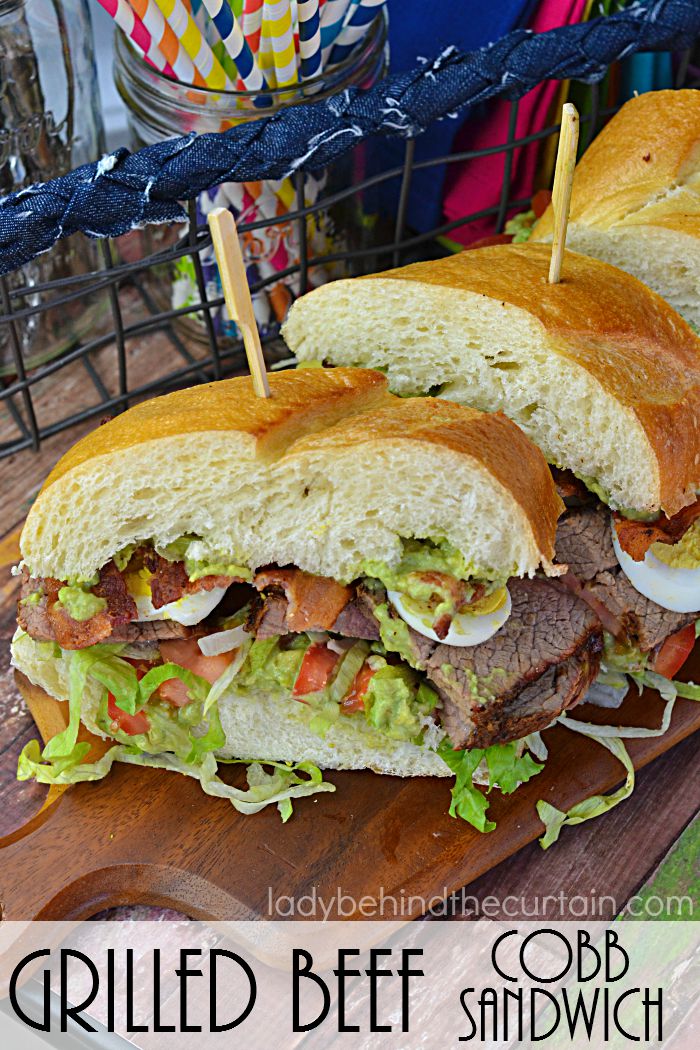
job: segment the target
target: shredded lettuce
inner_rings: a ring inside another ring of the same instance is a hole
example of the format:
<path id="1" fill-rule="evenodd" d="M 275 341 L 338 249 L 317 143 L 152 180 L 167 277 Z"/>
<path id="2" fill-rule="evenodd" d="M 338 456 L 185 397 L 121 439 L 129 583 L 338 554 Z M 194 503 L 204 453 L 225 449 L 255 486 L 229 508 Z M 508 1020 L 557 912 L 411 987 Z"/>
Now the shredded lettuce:
<path id="1" fill-rule="evenodd" d="M 211 752 L 204 755 L 199 762 L 186 762 L 172 754 L 148 754 L 128 745 L 119 744 L 111 748 L 97 762 L 86 764 L 80 763 L 91 747 L 88 743 L 77 744 L 72 755 L 48 762 L 42 760 L 38 741 L 32 741 L 23 749 L 17 775 L 21 781 L 33 777 L 42 784 L 69 784 L 100 779 L 109 773 L 115 761 L 152 768 L 168 769 L 197 779 L 205 793 L 229 800 L 237 811 L 247 815 L 256 813 L 269 804 L 276 803 L 284 822 L 292 815 L 292 800 L 317 793 L 335 791 L 335 785 L 324 781 L 320 769 L 310 761 L 291 765 L 282 763 L 254 762 L 247 764 L 248 790 L 241 790 L 227 784 L 217 776 L 217 760 Z M 272 768 L 272 773 L 267 773 L 263 767 Z"/>
<path id="2" fill-rule="evenodd" d="M 497 787 L 505 794 L 510 794 L 520 785 L 539 773 L 545 767 L 538 763 L 525 751 L 518 755 L 518 742 L 494 746 L 484 749 L 454 750 L 446 737 L 438 748 L 438 753 L 455 774 L 455 782 L 452 789 L 452 799 L 449 812 L 451 816 L 464 819 L 478 830 L 485 833 L 495 830 L 496 823 L 487 819 L 489 801 L 487 795 L 472 782 L 477 769 L 484 763 L 488 772 L 488 792 Z"/>
<path id="3" fill-rule="evenodd" d="M 623 743 L 624 739 L 659 737 L 668 731 L 677 696 L 700 701 L 700 685 L 668 679 L 657 673 L 647 669 L 645 659 L 637 670 L 628 670 L 627 674 L 635 683 L 641 692 L 645 686 L 657 690 L 666 704 L 661 722 L 657 728 L 622 726 L 596 725 L 579 721 L 564 712 L 557 721 L 564 726 L 598 741 L 619 759 L 627 771 L 627 776 L 622 788 L 608 796 L 595 795 L 574 806 L 567 812 L 563 812 L 542 799 L 537 803 L 537 812 L 545 825 L 546 831 L 540 842 L 545 849 L 558 839 L 563 826 L 577 824 L 603 814 L 627 798 L 632 793 L 634 786 L 634 767 Z M 630 657 L 628 666 L 634 663 Z"/>
<path id="4" fill-rule="evenodd" d="M 573 724 L 573 720 L 568 720 L 563 723 L 578 732 L 595 739 L 615 756 L 623 765 L 627 772 L 625 783 L 616 791 L 609 795 L 594 795 L 575 805 L 565 812 L 560 810 L 545 800 L 539 800 L 537 804 L 537 812 L 545 827 L 545 835 L 539 839 L 542 848 L 547 849 L 557 840 L 563 827 L 582 823 L 605 813 L 629 797 L 634 789 L 635 773 L 632 761 L 620 737 L 610 737 L 593 732 L 597 727 L 581 723 Z"/>
<path id="5" fill-rule="evenodd" d="M 369 644 L 364 641 L 357 641 L 344 655 L 341 659 L 330 687 L 330 699 L 339 704 L 350 691 L 356 676 L 362 668 L 369 653 Z"/>

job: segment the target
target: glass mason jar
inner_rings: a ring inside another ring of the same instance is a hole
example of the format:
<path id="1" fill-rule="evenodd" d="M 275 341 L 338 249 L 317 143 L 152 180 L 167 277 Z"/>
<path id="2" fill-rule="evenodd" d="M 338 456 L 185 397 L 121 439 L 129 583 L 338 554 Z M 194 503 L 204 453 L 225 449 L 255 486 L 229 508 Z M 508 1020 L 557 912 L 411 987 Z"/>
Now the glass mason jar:
<path id="1" fill-rule="evenodd" d="M 122 34 L 117 34 L 115 52 L 115 84 L 126 106 L 133 150 L 180 134 L 218 132 L 238 124 L 273 115 L 289 105 L 321 101 L 351 86 L 370 87 L 385 75 L 387 66 L 387 22 L 384 8 L 350 58 L 317 77 L 292 87 L 267 91 L 262 95 L 245 91 L 217 91 L 193 87 L 163 75 L 144 62 Z M 296 221 L 285 221 L 285 215 L 301 205 L 312 206 L 319 197 L 356 184 L 364 178 L 367 165 L 366 145 L 362 145 L 321 173 L 304 176 L 304 202 L 298 201 L 297 186 L 291 179 L 245 183 L 225 183 L 198 196 L 196 221 L 205 223 L 207 213 L 217 206 L 231 208 L 239 224 L 278 217 L 279 223 L 243 234 L 242 245 L 250 284 L 265 280 L 266 286 L 253 294 L 253 306 L 262 336 L 275 336 L 293 298 L 299 293 L 299 275 L 284 272 L 300 262 L 299 229 Z M 307 218 L 308 258 L 339 254 L 352 249 L 367 248 L 374 221 L 363 213 L 362 202 L 356 195 Z M 200 301 L 192 259 L 188 256 L 160 269 L 150 291 L 160 309 L 180 309 Z M 164 250 L 183 234 L 183 227 L 145 227 L 145 247 L 149 254 Z M 212 248 L 200 252 L 208 299 L 219 298 L 222 292 Z M 309 267 L 308 284 L 310 288 L 349 271 L 337 262 Z M 212 312 L 216 333 L 226 341 L 239 336 L 224 307 Z M 188 314 L 178 320 L 188 335 L 204 340 L 206 331 L 200 315 Z"/>
<path id="2" fill-rule="evenodd" d="M 10 194 L 34 182 L 46 181 L 96 159 L 105 148 L 87 0 L 0 0 L 0 195 Z M 55 356 L 80 339 L 93 324 L 98 304 L 85 297 L 57 307 L 45 309 L 22 320 L 18 327 L 24 364 L 27 369 Z M 9 293 L 24 289 L 26 294 L 11 296 L 15 310 L 47 304 L 45 293 L 31 291 L 40 284 L 100 268 L 97 244 L 86 239 L 69 238 L 6 278 Z M 0 323 L 0 376 L 16 372 L 8 325 Z"/>

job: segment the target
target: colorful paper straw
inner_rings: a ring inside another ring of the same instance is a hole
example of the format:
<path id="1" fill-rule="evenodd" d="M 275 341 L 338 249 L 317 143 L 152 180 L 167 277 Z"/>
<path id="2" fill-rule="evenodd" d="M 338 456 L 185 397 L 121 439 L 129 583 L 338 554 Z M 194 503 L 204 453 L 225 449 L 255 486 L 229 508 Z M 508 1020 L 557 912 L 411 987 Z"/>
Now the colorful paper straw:
<path id="1" fill-rule="evenodd" d="M 150 33 L 125 0 L 99 0 L 100 4 L 148 62 L 160 71 L 173 75 L 165 57 L 159 50 Z"/>
<path id="2" fill-rule="evenodd" d="M 335 65 L 345 60 L 353 51 L 359 42 L 365 35 L 377 15 L 378 9 L 384 5 L 385 0 L 360 0 L 352 11 L 346 24 L 342 29 L 330 53 L 329 63 Z"/>
<path id="3" fill-rule="evenodd" d="M 227 52 L 235 64 L 236 68 L 246 90 L 251 91 L 269 90 L 268 86 L 255 60 L 252 52 L 234 15 L 228 0 L 203 0 L 204 6 L 211 17 Z"/>
<path id="4" fill-rule="evenodd" d="M 318 0 L 298 0 L 297 6 L 299 27 L 300 74 L 302 81 L 308 80 L 320 74 L 322 67 L 321 36 Z"/>
<path id="5" fill-rule="evenodd" d="M 277 87 L 281 88 L 297 84 L 298 76 L 296 53 L 294 45 L 290 0 L 269 0 L 265 5 L 265 12 L 263 24 L 263 35 L 269 38 L 271 42 Z"/>
<path id="6" fill-rule="evenodd" d="M 342 28 L 348 10 L 354 0 L 326 0 L 321 15 L 321 46 L 324 51 L 334 44 Z"/>
<path id="7" fill-rule="evenodd" d="M 202 75 L 206 84 L 210 89 L 219 90 L 231 89 L 233 85 L 194 21 L 181 0 L 155 0 L 159 7 L 189 56 Z"/>
<path id="8" fill-rule="evenodd" d="M 253 53 L 257 55 L 260 45 L 260 41 L 263 18 L 263 10 L 264 0 L 244 0 L 243 6 L 242 27 L 245 36 Z"/>
<path id="9" fill-rule="evenodd" d="M 130 5 L 141 20 L 160 50 L 163 54 L 176 79 L 182 82 L 200 87 L 205 86 L 205 81 L 182 46 L 154 0 L 129 0 Z"/>

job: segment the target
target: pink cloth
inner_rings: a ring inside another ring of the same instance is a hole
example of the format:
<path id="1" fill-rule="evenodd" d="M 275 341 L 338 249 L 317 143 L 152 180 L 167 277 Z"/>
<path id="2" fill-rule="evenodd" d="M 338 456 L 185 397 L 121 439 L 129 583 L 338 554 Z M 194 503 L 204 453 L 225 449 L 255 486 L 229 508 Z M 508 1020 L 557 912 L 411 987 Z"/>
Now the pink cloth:
<path id="1" fill-rule="evenodd" d="M 460 217 L 498 204 L 503 180 L 504 154 L 499 152 L 449 167 L 446 180 L 443 207 L 445 221 L 453 221 Z M 453 153 L 501 145 L 507 141 L 510 115 L 510 102 L 498 100 L 491 104 L 487 118 L 482 121 L 468 120 L 455 138 Z M 524 137 L 544 128 L 560 85 L 560 81 L 545 81 L 520 99 L 517 121 L 516 138 Z M 585 13 L 588 0 L 542 0 L 529 27 L 538 33 L 580 21 Z M 534 189 L 534 181 L 541 141 L 514 150 L 511 199 L 530 199 Z M 493 233 L 494 219 L 490 217 L 456 228 L 447 236 L 465 245 Z"/>

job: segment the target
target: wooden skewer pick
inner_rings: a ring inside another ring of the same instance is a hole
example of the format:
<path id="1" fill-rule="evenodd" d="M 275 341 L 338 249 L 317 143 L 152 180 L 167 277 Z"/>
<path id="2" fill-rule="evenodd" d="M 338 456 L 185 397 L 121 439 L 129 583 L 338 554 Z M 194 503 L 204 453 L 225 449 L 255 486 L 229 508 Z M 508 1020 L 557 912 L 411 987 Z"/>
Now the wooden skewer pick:
<path id="1" fill-rule="evenodd" d="M 573 179 L 577 153 L 579 133 L 579 113 L 572 103 L 565 103 L 562 110 L 561 128 L 557 154 L 552 196 L 552 202 L 554 225 L 553 241 L 548 280 L 550 284 L 560 282 L 569 215 Z"/>
<path id="2" fill-rule="evenodd" d="M 271 396 L 266 370 L 243 258 L 234 217 L 228 209 L 216 208 L 209 213 L 208 220 L 227 308 L 230 316 L 237 324 L 241 330 L 255 393 L 259 397 L 267 398 Z"/>

